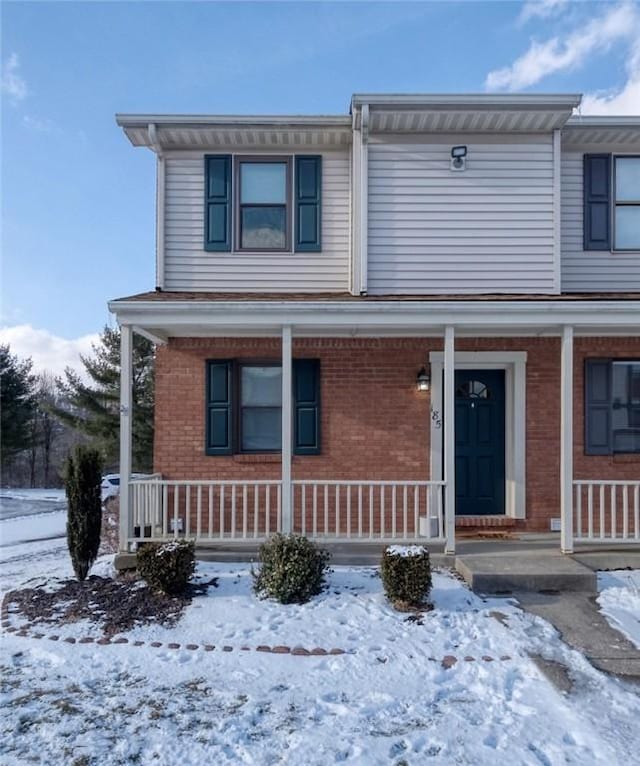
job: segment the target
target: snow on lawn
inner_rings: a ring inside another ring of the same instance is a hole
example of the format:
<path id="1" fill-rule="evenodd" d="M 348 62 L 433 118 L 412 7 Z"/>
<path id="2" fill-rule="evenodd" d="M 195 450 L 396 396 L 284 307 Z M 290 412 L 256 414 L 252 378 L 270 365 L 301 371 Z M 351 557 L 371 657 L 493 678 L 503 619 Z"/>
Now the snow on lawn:
<path id="1" fill-rule="evenodd" d="M 66 502 L 64 490 L 52 489 L 14 489 L 10 490 L 0 490 L 0 546 L 64 536 L 66 524 Z"/>
<path id="2" fill-rule="evenodd" d="M 306 606 L 283 606 L 255 598 L 246 564 L 199 564 L 198 578 L 218 577 L 218 586 L 193 601 L 175 628 L 139 627 L 124 635 L 133 639 L 232 645 L 234 652 L 139 647 L 80 645 L 4 635 L 0 731 L 0 758 L 3 764 L 182 764 L 289 764 L 309 766 L 335 763 L 368 764 L 579 765 L 633 763 L 637 757 L 637 725 L 640 709 L 637 691 L 594 670 L 581 655 L 568 648 L 544 620 L 522 613 L 511 600 L 479 598 L 449 574 L 434 574 L 433 609 L 417 622 L 391 609 L 382 595 L 376 569 L 337 567 L 330 572 L 327 590 Z M 22 562 L 22 579 L 34 581 L 41 575 L 67 576 L 70 570 L 64 554 L 51 542 L 17 546 Z M 297 657 L 238 650 L 263 643 L 344 648 L 349 654 L 323 657 Z M 538 653 L 566 665 L 575 684 L 568 695 L 557 691 L 541 674 L 528 653 Z M 79 636 L 92 631 L 87 623 L 45 631 Z M 12 568 L 12 582 L 19 581 L 20 563 L 10 556 L 0 566 Z M 445 654 L 456 655 L 458 663 L 446 671 L 440 662 Z M 105 575 L 109 561 L 103 558 L 97 570 Z"/>
<path id="3" fill-rule="evenodd" d="M 624 634 L 640 649 L 640 570 L 618 570 L 620 571 L 598 572 L 598 586 L 599 592 L 598 603 L 602 612 L 613 627 Z"/>

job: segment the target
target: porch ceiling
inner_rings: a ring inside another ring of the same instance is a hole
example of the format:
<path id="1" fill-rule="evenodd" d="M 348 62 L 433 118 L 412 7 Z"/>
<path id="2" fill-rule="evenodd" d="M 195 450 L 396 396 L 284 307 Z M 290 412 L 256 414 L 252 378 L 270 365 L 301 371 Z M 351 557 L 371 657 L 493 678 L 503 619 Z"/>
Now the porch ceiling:
<path id="1" fill-rule="evenodd" d="M 283 326 L 291 326 L 296 336 L 442 336 L 446 325 L 455 326 L 457 336 L 475 337 L 560 335 L 562 326 L 572 325 L 577 336 L 640 335 L 640 296 L 624 300 L 555 299 L 503 300 L 408 300 L 316 299 L 313 295 L 304 300 L 274 298 L 249 300 L 240 298 L 187 300 L 164 296 L 160 301 L 149 295 L 110 301 L 109 306 L 121 325 L 128 325 L 160 342 L 170 337 L 209 337 L 234 335 L 257 336 L 279 336 Z"/>

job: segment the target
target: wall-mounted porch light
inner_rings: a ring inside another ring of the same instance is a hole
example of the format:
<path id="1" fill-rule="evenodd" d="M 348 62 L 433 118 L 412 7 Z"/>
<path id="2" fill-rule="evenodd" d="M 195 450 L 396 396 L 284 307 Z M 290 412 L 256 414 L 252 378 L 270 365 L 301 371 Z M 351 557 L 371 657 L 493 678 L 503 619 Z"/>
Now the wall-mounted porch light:
<path id="1" fill-rule="evenodd" d="M 430 373 L 424 365 L 420 370 L 417 375 L 416 382 L 418 392 L 426 392 L 430 390 L 430 384 L 431 380 Z"/>

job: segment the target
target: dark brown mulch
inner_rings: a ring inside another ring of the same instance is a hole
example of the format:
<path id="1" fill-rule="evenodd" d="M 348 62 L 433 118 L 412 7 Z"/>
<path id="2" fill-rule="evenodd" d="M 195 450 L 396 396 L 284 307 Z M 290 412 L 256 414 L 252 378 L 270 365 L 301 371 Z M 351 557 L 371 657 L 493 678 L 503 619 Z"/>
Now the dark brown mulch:
<path id="1" fill-rule="evenodd" d="M 115 579 L 91 576 L 83 583 L 73 580 L 63 580 L 57 590 L 45 590 L 45 586 L 9 591 L 4 598 L 10 614 L 20 616 L 32 624 L 65 624 L 87 619 L 97 624 L 105 636 L 110 637 L 139 625 L 156 624 L 170 627 L 175 625 L 194 596 L 205 595 L 209 586 L 217 586 L 216 578 L 203 582 L 192 583 L 183 594 L 175 596 L 166 595 L 147 586 L 143 581 L 131 578 Z"/>

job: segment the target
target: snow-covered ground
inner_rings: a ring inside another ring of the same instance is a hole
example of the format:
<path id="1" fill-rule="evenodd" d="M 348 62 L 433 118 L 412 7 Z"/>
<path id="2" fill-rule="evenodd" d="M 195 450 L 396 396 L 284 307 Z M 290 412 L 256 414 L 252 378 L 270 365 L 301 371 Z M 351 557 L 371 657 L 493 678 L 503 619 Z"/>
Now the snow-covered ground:
<path id="1" fill-rule="evenodd" d="M 64 490 L 52 489 L 17 489 L 15 490 L 0 490 L 0 546 L 13 545 L 20 542 L 26 542 L 64 536 L 66 523 L 66 503 Z"/>
<path id="2" fill-rule="evenodd" d="M 581 655 L 566 646 L 547 622 L 521 612 L 512 600 L 478 598 L 450 574 L 435 573 L 432 610 L 416 622 L 388 607 L 375 569 L 337 567 L 331 572 L 327 590 L 306 606 L 283 606 L 254 597 L 247 565 L 200 564 L 198 577 L 219 579 L 206 596 L 195 599 L 175 628 L 139 627 L 125 634 L 129 640 L 180 642 L 181 650 L 148 646 L 75 644 L 3 635 L 0 710 L 0 761 L 8 766 L 27 763 L 88 765 L 133 764 L 196 766 L 203 763 L 314 766 L 335 763 L 368 764 L 471 764 L 478 766 L 636 764 L 639 711 L 638 690 L 595 671 Z M 3 588 L 72 574 L 62 540 L 51 540 L 6 547 L 0 551 Z M 529 655 L 536 653 L 566 666 L 574 684 L 572 692 L 559 692 L 542 674 Z M 240 650 L 261 644 L 346 649 L 340 656 L 298 657 Z M 46 630 L 59 635 L 99 635 L 95 627 L 85 623 Z M 215 651 L 186 650 L 185 643 L 215 644 Z M 99 574 L 108 573 L 109 559 L 104 557 L 96 567 Z M 441 664 L 447 654 L 459 659 L 449 670 Z M 227 654 L 219 650 L 223 643 L 235 648 Z"/>
<path id="3" fill-rule="evenodd" d="M 640 570 L 620 570 L 609 572 L 599 572 L 598 577 L 598 586 L 599 592 L 598 603 L 602 612 L 612 626 L 624 634 L 640 649 Z"/>

